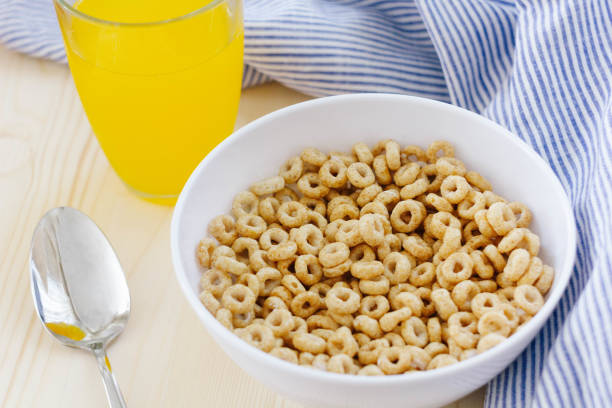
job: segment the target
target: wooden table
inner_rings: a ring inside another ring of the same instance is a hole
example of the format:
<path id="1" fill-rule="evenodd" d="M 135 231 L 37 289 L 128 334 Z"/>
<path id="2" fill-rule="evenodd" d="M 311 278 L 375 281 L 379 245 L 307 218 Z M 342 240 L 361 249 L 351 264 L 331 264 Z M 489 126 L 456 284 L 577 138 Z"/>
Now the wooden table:
<path id="1" fill-rule="evenodd" d="M 109 357 L 128 404 L 132 407 L 300 407 L 265 388 L 246 374 L 231 361 L 210 338 L 184 299 L 175 280 L 170 258 L 169 231 L 172 208 L 147 203 L 129 193 L 110 167 L 89 127 L 67 67 L 14 54 L 0 46 L 0 379 L 0 407 L 106 407 L 106 402 L 102 383 L 93 357 L 87 353 L 62 346 L 44 331 L 35 314 L 29 285 L 28 256 L 31 235 L 39 218 L 50 208 L 63 205 L 73 206 L 90 215 L 110 238 L 123 264 L 131 292 L 132 312 L 126 330 L 110 348 Z M 270 84 L 245 91 L 242 97 L 237 123 L 238 128 L 268 112 L 310 98 L 276 84 Z M 464 408 L 482 406 L 484 391 L 481 389 L 451 406 Z"/>

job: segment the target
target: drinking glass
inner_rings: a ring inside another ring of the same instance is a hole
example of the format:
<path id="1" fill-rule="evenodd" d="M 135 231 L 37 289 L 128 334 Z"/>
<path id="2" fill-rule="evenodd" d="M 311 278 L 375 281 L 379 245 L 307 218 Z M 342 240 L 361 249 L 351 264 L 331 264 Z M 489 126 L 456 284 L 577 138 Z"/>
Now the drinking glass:
<path id="1" fill-rule="evenodd" d="M 62 32 L 72 75 L 84 109 L 94 132 L 112 167 L 127 186 L 142 198 L 159 203 L 172 204 L 192 171 L 203 157 L 233 130 L 239 102 L 243 64 L 243 33 L 242 0 L 202 0 L 200 8 L 160 21 L 147 21 L 147 1 L 142 1 L 142 21 L 127 21 L 118 13 L 116 18 L 101 17 L 82 7 L 84 1 L 53 0 Z M 172 3 L 157 2 L 159 7 Z"/>

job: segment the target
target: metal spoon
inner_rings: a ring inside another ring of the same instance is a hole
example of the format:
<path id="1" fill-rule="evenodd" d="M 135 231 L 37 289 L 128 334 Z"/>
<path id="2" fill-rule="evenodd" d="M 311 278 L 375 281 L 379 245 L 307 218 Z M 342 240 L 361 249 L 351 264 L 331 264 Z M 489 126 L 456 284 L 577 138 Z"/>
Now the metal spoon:
<path id="1" fill-rule="evenodd" d="M 35 305 L 40 319 L 47 330 L 61 342 L 66 345 L 92 351 L 96 358 L 104 383 L 110 408 L 125 408 L 125 402 L 112 372 L 105 350 L 108 343 L 121 333 L 128 319 L 130 311 L 130 295 L 120 262 L 104 234 L 88 216 L 70 207 L 58 207 L 47 212 L 40 221 L 34 233 L 30 253 L 31 287 Z"/>

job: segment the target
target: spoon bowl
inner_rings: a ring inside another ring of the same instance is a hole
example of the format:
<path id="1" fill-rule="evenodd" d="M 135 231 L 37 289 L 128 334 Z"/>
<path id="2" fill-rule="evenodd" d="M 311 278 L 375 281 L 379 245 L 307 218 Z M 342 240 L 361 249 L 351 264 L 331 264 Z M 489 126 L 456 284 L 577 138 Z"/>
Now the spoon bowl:
<path id="1" fill-rule="evenodd" d="M 31 286 L 35 305 L 39 318 L 48 332 L 65 345 L 92 351 L 98 361 L 111 407 L 125 407 L 125 403 L 112 372 L 105 350 L 106 346 L 123 331 L 130 313 L 130 295 L 123 271 L 115 252 L 104 234 L 90 218 L 78 210 L 68 207 L 58 207 L 47 212 L 36 227 L 32 241 L 30 256 Z"/>

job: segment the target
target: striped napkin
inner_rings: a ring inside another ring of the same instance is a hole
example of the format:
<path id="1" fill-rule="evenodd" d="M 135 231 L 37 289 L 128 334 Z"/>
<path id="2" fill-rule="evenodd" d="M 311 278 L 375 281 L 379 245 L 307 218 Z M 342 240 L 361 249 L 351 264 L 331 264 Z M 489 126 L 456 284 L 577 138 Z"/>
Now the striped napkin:
<path id="1" fill-rule="evenodd" d="M 486 407 L 612 407 L 612 153 L 612 1 L 605 0 L 245 0 L 245 87 L 273 79 L 302 92 L 317 96 L 353 92 L 396 92 L 437 99 L 475 111 L 503 125 L 524 140 L 548 162 L 563 184 L 572 203 L 578 225 L 579 239 L 576 268 L 563 299 L 542 331 L 517 360 L 488 385 Z M 50 0 L 0 0 L 0 40 L 12 49 L 64 63 L 64 49 Z"/>

